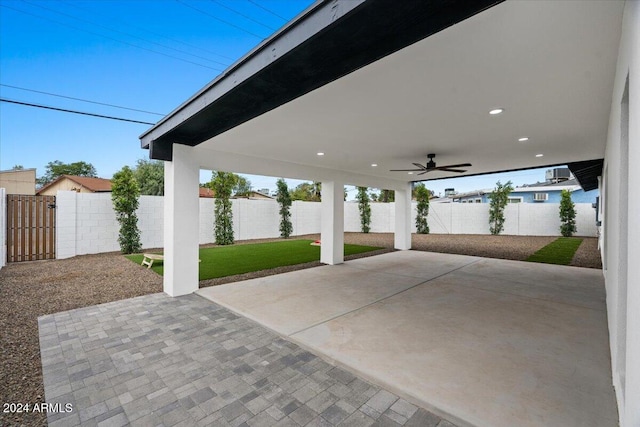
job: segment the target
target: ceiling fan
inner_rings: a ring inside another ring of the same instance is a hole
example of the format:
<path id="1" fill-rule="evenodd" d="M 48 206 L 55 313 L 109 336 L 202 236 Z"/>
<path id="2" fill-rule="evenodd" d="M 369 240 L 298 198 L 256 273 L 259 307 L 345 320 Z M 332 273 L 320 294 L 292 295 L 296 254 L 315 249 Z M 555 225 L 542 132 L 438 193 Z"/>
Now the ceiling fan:
<path id="1" fill-rule="evenodd" d="M 473 165 L 469 163 L 458 164 L 443 166 L 436 166 L 434 159 L 436 155 L 434 154 L 428 154 L 429 162 L 424 165 L 417 163 L 411 163 L 419 169 L 413 169 L 391 170 L 389 171 L 421 172 L 416 175 L 422 175 L 434 171 L 438 170 L 442 171 L 463 173 L 467 170 L 455 169 L 461 167 L 468 167 Z"/>

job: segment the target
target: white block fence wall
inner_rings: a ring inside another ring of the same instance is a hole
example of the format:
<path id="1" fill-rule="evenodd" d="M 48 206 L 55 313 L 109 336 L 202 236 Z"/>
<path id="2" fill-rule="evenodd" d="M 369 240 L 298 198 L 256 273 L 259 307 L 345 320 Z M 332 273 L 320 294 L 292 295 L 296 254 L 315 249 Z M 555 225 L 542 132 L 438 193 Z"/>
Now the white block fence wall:
<path id="1" fill-rule="evenodd" d="M 7 254 L 7 242 L 6 231 L 7 227 L 6 218 L 7 213 L 6 198 L 6 189 L 0 187 L 0 270 L 6 264 Z"/>
<path id="2" fill-rule="evenodd" d="M 110 193 L 78 193 L 71 191 L 59 191 L 56 198 L 57 214 L 56 234 L 57 246 L 57 258 L 61 259 L 86 254 L 119 251 L 118 236 L 119 228 L 113 208 Z M 254 200 L 238 199 L 232 201 L 234 218 L 234 237 L 239 240 L 279 237 L 279 223 L 278 204 L 271 200 Z M 141 240 L 143 248 L 156 248 L 163 247 L 164 198 L 157 196 L 141 196 L 138 211 L 138 226 L 141 232 Z M 320 233 L 320 204 L 311 202 L 294 202 L 291 210 L 294 235 Z M 214 199 L 200 198 L 200 206 L 199 243 L 214 243 Z"/>
<path id="3" fill-rule="evenodd" d="M 70 191 L 59 191 L 56 198 L 57 212 L 57 257 L 61 259 L 83 254 L 101 253 L 120 250 L 117 240 L 119 227 L 112 206 L 110 193 L 78 193 Z M 428 221 L 432 234 L 489 234 L 488 215 L 489 204 L 433 203 L 430 208 Z M 279 237 L 279 206 L 274 200 L 255 200 L 233 199 L 234 235 L 236 240 Z M 519 235 L 559 235 L 560 220 L 558 216 L 559 204 L 515 204 L 507 206 L 504 234 Z M 139 226 L 143 248 L 163 248 L 163 196 L 141 196 L 138 212 Z M 293 230 L 293 235 L 319 233 L 321 225 L 321 203 L 295 201 L 291 207 Z M 214 199 L 200 198 L 199 243 L 214 243 Z M 371 232 L 393 232 L 395 211 L 393 203 L 373 203 Z M 590 204 L 576 204 L 578 236 L 596 236 L 595 211 Z M 360 232 L 360 221 L 357 203 L 345 203 L 345 232 Z M 412 232 L 415 232 L 415 221 L 416 209 L 413 205 Z"/>

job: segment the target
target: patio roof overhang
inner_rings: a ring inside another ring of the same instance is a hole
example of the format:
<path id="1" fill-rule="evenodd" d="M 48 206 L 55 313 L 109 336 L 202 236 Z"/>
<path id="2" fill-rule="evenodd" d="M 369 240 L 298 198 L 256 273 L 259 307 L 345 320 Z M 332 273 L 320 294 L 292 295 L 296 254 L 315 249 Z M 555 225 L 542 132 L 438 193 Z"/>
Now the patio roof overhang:
<path id="1" fill-rule="evenodd" d="M 195 146 L 202 167 L 295 178 L 320 179 L 337 175 L 346 183 L 371 186 L 450 177 L 451 173 L 435 172 L 422 176 L 388 170 L 410 168 L 412 162 L 425 163 L 427 153 L 436 153 L 438 164 L 473 163 L 464 176 L 588 161 L 601 164 L 604 152 L 624 1 L 556 2 L 477 1 L 401 2 L 386 0 L 319 1 L 140 137 L 143 148 L 149 148 L 151 158 L 171 161 L 173 143 Z M 490 117 L 489 109 L 504 108 L 504 113 Z"/>

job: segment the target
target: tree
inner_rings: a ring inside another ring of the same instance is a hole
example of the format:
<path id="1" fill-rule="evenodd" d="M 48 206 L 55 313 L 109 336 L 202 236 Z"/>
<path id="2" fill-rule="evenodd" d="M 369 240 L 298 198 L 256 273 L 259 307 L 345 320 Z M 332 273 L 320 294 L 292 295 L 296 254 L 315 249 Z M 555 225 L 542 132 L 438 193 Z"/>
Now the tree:
<path id="1" fill-rule="evenodd" d="M 576 222 L 576 216 L 575 205 L 571 198 L 571 192 L 568 190 L 562 190 L 561 195 L 560 208 L 559 212 L 561 224 L 560 229 L 562 236 L 566 237 L 570 237 L 577 231 Z"/>
<path id="2" fill-rule="evenodd" d="M 111 196 L 114 209 L 120 228 L 118 240 L 122 253 L 126 254 L 139 252 L 141 248 L 140 236 L 140 232 L 137 225 L 138 221 L 136 211 L 139 205 L 138 199 L 140 192 L 137 182 L 134 177 L 133 172 L 128 166 L 124 166 L 122 169 L 114 174 L 112 180 L 112 189 Z"/>
<path id="3" fill-rule="evenodd" d="M 505 218 L 504 217 L 504 210 L 508 202 L 508 196 L 511 191 L 513 191 L 513 187 L 511 181 L 509 181 L 503 185 L 498 181 L 495 189 L 487 196 L 490 200 L 490 206 L 489 217 L 490 231 L 492 235 L 497 235 L 501 233 L 504 227 Z"/>
<path id="4" fill-rule="evenodd" d="M 232 179 L 234 182 L 231 192 L 232 195 L 241 197 L 250 195 L 252 187 L 250 181 L 244 177 L 234 173 L 228 172 L 224 172 L 228 177 L 228 179 Z M 213 177 L 212 181 L 204 185 L 205 187 L 209 188 L 215 192 L 215 189 L 213 185 Z M 214 177 L 216 173 L 214 170 Z"/>
<path id="5" fill-rule="evenodd" d="M 134 177 L 138 183 L 141 195 L 147 195 L 164 196 L 164 162 L 157 160 L 138 159 L 136 163 L 136 167 L 133 171 Z"/>
<path id="6" fill-rule="evenodd" d="M 235 173 L 214 171 L 212 175 L 212 179 L 209 187 L 215 192 L 215 242 L 219 245 L 230 245 L 234 243 L 233 220 L 232 203 L 230 199 L 233 191 L 236 186 L 238 177 Z"/>
<path id="7" fill-rule="evenodd" d="M 378 197 L 378 201 L 380 202 L 387 203 L 394 202 L 395 200 L 395 192 L 396 191 L 383 189 Z"/>
<path id="8" fill-rule="evenodd" d="M 236 184 L 234 188 L 234 196 L 243 196 L 248 197 L 252 190 L 251 182 L 246 178 L 242 176 L 238 175 Z"/>
<path id="9" fill-rule="evenodd" d="M 276 183 L 277 187 L 277 202 L 279 203 L 280 207 L 279 211 L 281 219 L 279 228 L 281 237 L 288 238 L 292 232 L 292 227 L 290 209 L 292 201 L 287 184 L 283 178 L 279 178 Z"/>
<path id="10" fill-rule="evenodd" d="M 370 200 L 367 187 L 357 187 L 357 191 L 356 200 L 358 200 L 358 205 L 360 213 L 361 231 L 364 233 L 369 233 L 370 229 L 371 217 L 371 213 Z"/>
<path id="11" fill-rule="evenodd" d="M 51 162 L 49 162 L 45 168 L 45 175 L 37 179 L 36 181 L 39 186 L 43 186 L 53 181 L 62 175 L 68 175 L 92 177 L 97 177 L 96 170 L 92 164 L 81 161 L 68 164 L 63 163 L 58 160 Z"/>
<path id="12" fill-rule="evenodd" d="M 291 192 L 291 196 L 292 200 L 311 201 L 317 202 L 321 201 L 321 183 L 317 182 L 311 183 L 306 182 L 300 184 Z"/>
<path id="13" fill-rule="evenodd" d="M 17 164 L 13 166 L 12 170 L 24 170 L 24 169 L 23 165 L 21 165 Z"/>
<path id="14" fill-rule="evenodd" d="M 418 234 L 429 234 L 430 231 L 427 220 L 429 209 L 429 199 L 432 193 L 427 189 L 423 183 L 418 183 L 414 188 L 413 192 L 417 202 L 416 228 Z"/>

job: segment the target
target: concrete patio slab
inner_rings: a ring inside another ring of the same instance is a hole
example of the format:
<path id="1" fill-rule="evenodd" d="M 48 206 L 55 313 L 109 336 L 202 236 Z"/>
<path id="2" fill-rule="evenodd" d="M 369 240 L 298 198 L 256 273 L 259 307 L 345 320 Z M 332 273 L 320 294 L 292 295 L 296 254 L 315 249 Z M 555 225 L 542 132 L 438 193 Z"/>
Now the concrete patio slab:
<path id="1" fill-rule="evenodd" d="M 396 252 L 327 267 L 276 276 L 269 282 L 249 281 L 199 292 L 288 336 L 305 347 L 359 373 L 411 401 L 464 425 L 489 426 L 617 426 L 617 415 L 611 376 L 602 272 L 597 270 L 417 252 Z M 256 292 L 277 292 L 279 297 L 269 299 L 264 307 Z M 317 306 L 321 306 L 334 318 L 318 323 Z M 383 291 L 380 280 L 389 281 L 388 293 Z M 321 289 L 321 276 L 331 284 Z M 344 295 L 350 295 L 350 305 L 343 304 Z M 418 279 L 418 283 L 400 280 L 409 277 Z M 286 317 L 297 326 L 291 328 Z"/>
<path id="2" fill-rule="evenodd" d="M 482 260 L 482 258 L 471 256 L 460 255 L 454 256 L 447 256 L 447 254 L 413 251 L 399 251 L 386 254 L 384 257 L 377 257 L 375 262 L 371 262 L 370 258 L 362 258 L 347 262 L 349 267 L 365 270 L 395 275 L 413 277 L 422 279 L 422 281 L 432 279 L 478 261 Z"/>
<path id="3" fill-rule="evenodd" d="M 335 266 L 326 266 L 246 281 L 240 286 L 233 284 L 204 288 L 197 291 L 199 295 L 214 301 L 287 336 L 389 297 L 431 279 L 481 260 L 477 257 L 461 256 L 445 259 L 439 254 L 408 252 L 395 252 L 379 258 L 377 263 L 366 262 L 366 258 Z M 248 291 L 252 297 L 247 297 Z"/>
<path id="4" fill-rule="evenodd" d="M 499 292 L 505 292 L 516 295 L 557 302 L 605 311 L 606 297 L 601 271 L 587 268 L 581 268 L 558 266 L 546 264 L 520 262 L 516 261 L 484 259 L 483 261 L 468 266 L 456 272 L 460 277 L 459 283 L 477 288 Z"/>

